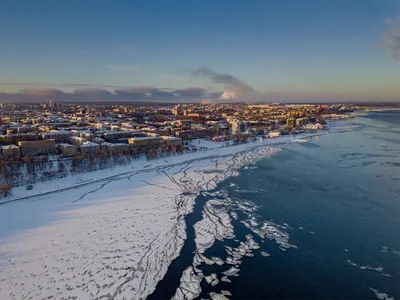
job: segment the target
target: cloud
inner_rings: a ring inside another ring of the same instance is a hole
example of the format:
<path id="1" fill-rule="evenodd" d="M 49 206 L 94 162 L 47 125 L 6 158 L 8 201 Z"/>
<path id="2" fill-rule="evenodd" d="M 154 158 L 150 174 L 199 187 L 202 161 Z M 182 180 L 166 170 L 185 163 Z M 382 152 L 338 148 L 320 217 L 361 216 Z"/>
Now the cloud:
<path id="1" fill-rule="evenodd" d="M 65 93 L 61 90 L 57 89 L 45 88 L 33 87 L 29 87 L 22 90 L 21 91 L 23 94 L 35 96 L 52 96 L 58 94 L 63 94 Z"/>
<path id="2" fill-rule="evenodd" d="M 149 86 L 142 86 L 125 88 L 121 88 L 110 90 L 99 88 L 87 88 L 87 87 L 76 89 L 71 92 L 66 92 L 62 90 L 45 87 L 35 86 L 25 88 L 16 93 L 0 93 L 0 101 L 9 102 L 41 102 L 49 100 L 64 102 L 93 102 L 116 101 L 125 101 L 168 102 L 199 102 L 206 93 L 203 88 L 191 87 L 180 89 L 175 89 L 169 88 L 161 89 Z"/>
<path id="3" fill-rule="evenodd" d="M 140 86 L 138 87 L 134 87 L 126 89 L 118 89 L 114 91 L 117 97 L 122 98 L 136 99 L 157 100 L 166 100 L 168 101 L 175 100 L 179 97 L 175 94 L 175 89 L 167 89 L 169 90 L 160 89 L 148 86 Z"/>
<path id="4" fill-rule="evenodd" d="M 385 33 L 384 37 L 385 45 L 387 49 L 389 57 L 396 60 L 400 60 L 400 19 L 389 18 L 385 20 L 389 27 L 388 31 Z"/>
<path id="5" fill-rule="evenodd" d="M 203 67 L 205 68 L 199 68 L 194 70 L 190 70 L 190 74 L 195 77 L 205 77 L 210 78 L 213 83 L 219 84 L 223 84 L 225 89 L 223 93 L 220 97 L 220 100 L 231 101 L 242 101 L 253 100 L 257 98 L 257 94 L 255 90 L 250 86 L 245 83 L 233 75 L 214 72 L 213 70 Z"/>
<path id="6" fill-rule="evenodd" d="M 73 98 L 82 99 L 87 99 L 94 100 L 98 99 L 107 100 L 112 100 L 114 94 L 107 90 L 98 88 L 86 88 L 82 89 L 75 89 L 71 95 L 66 94 L 67 98 L 70 96 Z"/>
<path id="7" fill-rule="evenodd" d="M 206 90 L 202 88 L 184 88 L 186 89 L 181 89 L 175 90 L 175 93 L 183 97 L 204 97 L 206 94 Z"/>
<path id="8" fill-rule="evenodd" d="M 135 87 L 123 89 L 116 89 L 114 92 L 114 93 L 127 96 L 127 95 L 134 96 L 141 95 L 145 94 L 150 93 L 152 94 L 157 92 L 158 90 L 159 89 L 148 86 L 138 86 L 140 87 Z"/>
<path id="9" fill-rule="evenodd" d="M 195 77 L 203 76 L 211 78 L 214 83 L 233 84 L 240 82 L 240 80 L 234 76 L 232 75 L 227 74 L 217 73 L 210 69 L 205 67 L 203 68 L 199 68 L 194 70 L 190 70 L 191 75 Z"/>

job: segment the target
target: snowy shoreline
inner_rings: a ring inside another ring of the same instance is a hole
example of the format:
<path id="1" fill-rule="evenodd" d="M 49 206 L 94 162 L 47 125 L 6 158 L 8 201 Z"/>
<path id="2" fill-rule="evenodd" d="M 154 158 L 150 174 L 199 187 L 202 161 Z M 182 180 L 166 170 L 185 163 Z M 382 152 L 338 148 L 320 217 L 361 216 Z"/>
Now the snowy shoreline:
<path id="1" fill-rule="evenodd" d="M 195 198 L 199 193 L 213 189 L 217 183 L 236 174 L 235 169 L 277 152 L 276 146 L 324 133 L 291 136 L 215 149 L 186 155 L 182 162 L 182 156 L 169 158 L 167 163 L 161 160 L 144 162 L 134 170 L 129 170 L 130 166 L 113 169 L 105 178 L 87 175 L 95 179 L 78 187 L 72 184 L 63 191 L 53 189 L 62 185 L 61 181 L 48 183 L 42 189 L 50 194 L 34 196 L 37 201 L 16 201 L 0 207 L 1 228 L 0 235 L 0 299 L 21 299 L 25 297 L 63 299 L 74 297 L 81 299 L 97 299 L 103 297 L 118 299 L 132 298 L 141 299 L 152 293 L 158 283 L 165 275 L 172 260 L 178 256 L 186 238 L 185 216 L 192 211 Z M 15 227 L 19 228 L 19 232 L 10 232 Z M 47 218 L 51 220 L 36 223 Z"/>
<path id="2" fill-rule="evenodd" d="M 262 143 L 258 141 L 228 146 L 227 147 L 219 146 L 223 143 L 204 141 L 201 142 L 209 145 L 213 145 L 214 147 L 205 151 L 200 150 L 196 152 L 183 154 L 169 157 L 156 159 L 148 161 L 143 159 L 138 159 L 127 165 L 123 166 L 118 166 L 111 168 L 87 172 L 49 181 L 35 183 L 35 188 L 31 190 L 27 190 L 25 185 L 14 188 L 11 196 L 0 200 L 0 205 L 16 201 L 30 199 L 37 197 L 68 190 L 69 189 L 76 188 L 107 180 L 114 177 L 142 172 L 148 172 L 161 167 L 166 167 L 184 163 L 190 161 L 200 159 L 205 159 L 210 156 L 231 155 L 237 152 L 244 151 L 257 147 L 282 143 L 299 140 L 305 138 L 324 134 L 324 132 L 311 133 L 295 135 L 283 136 L 279 138 L 264 140 Z"/>

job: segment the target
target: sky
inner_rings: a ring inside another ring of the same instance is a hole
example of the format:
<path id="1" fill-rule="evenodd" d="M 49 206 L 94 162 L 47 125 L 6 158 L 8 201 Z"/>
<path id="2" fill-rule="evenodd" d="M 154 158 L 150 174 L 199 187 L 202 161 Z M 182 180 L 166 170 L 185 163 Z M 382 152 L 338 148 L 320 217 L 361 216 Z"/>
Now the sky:
<path id="1" fill-rule="evenodd" d="M 400 0 L 306 0 L 180 1 L 176 0 L 164 1 L 105 1 L 99 0 L 41 1 L 0 0 L 0 101 L 74 100 L 146 100 L 172 102 L 197 102 L 203 99 L 219 99 L 225 101 L 313 102 L 400 101 Z"/>

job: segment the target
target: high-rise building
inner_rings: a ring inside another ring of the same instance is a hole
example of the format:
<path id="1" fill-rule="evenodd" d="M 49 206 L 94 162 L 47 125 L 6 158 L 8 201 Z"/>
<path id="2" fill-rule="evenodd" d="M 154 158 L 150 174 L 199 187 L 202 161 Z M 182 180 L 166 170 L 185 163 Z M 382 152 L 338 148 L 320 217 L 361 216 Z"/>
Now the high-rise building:
<path id="1" fill-rule="evenodd" d="M 240 121 L 233 121 L 232 124 L 232 134 L 241 133 L 247 131 L 247 123 Z"/>
<path id="2" fill-rule="evenodd" d="M 172 113 L 177 116 L 178 115 L 183 115 L 183 109 L 181 105 L 179 104 L 177 105 L 173 108 Z"/>
<path id="3" fill-rule="evenodd" d="M 300 127 L 306 125 L 308 122 L 308 118 L 297 118 L 296 121 L 296 127 Z"/>

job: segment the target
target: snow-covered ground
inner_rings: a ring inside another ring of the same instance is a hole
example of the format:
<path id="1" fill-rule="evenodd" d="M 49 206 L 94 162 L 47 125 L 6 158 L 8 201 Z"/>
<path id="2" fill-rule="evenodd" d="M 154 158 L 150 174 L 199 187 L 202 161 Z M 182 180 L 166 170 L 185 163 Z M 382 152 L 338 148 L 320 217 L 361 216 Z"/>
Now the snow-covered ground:
<path id="1" fill-rule="evenodd" d="M 95 183 L 101 181 L 108 180 L 114 176 L 116 177 L 122 174 L 128 174 L 145 170 L 149 171 L 159 167 L 174 165 L 183 161 L 205 158 L 210 156 L 231 155 L 239 151 L 244 151 L 258 146 L 289 142 L 290 141 L 298 141 L 303 138 L 323 134 L 324 132 L 309 134 L 302 134 L 295 136 L 285 136 L 275 139 L 266 139 L 262 142 L 258 141 L 235 145 L 227 147 L 224 145 L 231 145 L 231 142 L 215 142 L 207 140 L 193 140 L 189 145 L 196 146 L 199 150 L 159 159 L 149 160 L 142 158 L 135 160 L 131 163 L 122 166 L 118 165 L 113 168 L 99 170 L 72 175 L 59 179 L 55 179 L 48 181 L 35 183 L 33 190 L 27 190 L 25 186 L 16 187 L 12 189 L 12 194 L 6 198 L 0 199 L 0 204 L 25 199 L 29 199 L 33 197 L 49 193 L 59 192 L 61 190 L 73 188 Z"/>
<path id="2" fill-rule="evenodd" d="M 82 174 L 79 178 L 69 177 L 35 185 L 35 190 L 29 191 L 22 187 L 13 192 L 15 200 L 29 196 L 39 195 L 23 200 L 5 203 L 0 206 L 0 299 L 102 299 L 143 299 L 154 290 L 158 281 L 163 278 L 171 261 L 177 257 L 186 237 L 184 216 L 192 210 L 195 197 L 200 193 L 214 188 L 218 182 L 236 174 L 235 169 L 260 158 L 274 153 L 277 149 L 274 144 L 290 142 L 296 138 L 288 136 L 277 139 L 199 151 L 191 154 L 150 161 L 138 161 L 128 166 Z M 205 247 L 213 242 L 211 237 L 196 235 L 198 245 Z M 229 237 L 229 232 L 219 232 L 220 228 L 210 228 L 214 239 Z M 189 268 L 180 281 L 185 285 L 185 278 L 191 278 L 195 271 Z M 228 224 L 231 216 L 226 214 L 222 217 Z M 254 247 L 249 236 L 249 248 Z"/>

